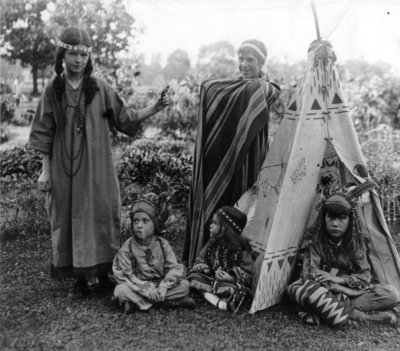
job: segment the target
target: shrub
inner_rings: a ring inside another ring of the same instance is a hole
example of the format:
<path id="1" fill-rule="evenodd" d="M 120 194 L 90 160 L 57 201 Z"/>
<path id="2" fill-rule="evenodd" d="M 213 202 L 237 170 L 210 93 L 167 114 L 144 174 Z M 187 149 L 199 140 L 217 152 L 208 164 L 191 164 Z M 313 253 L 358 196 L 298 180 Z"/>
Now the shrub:
<path id="1" fill-rule="evenodd" d="M 136 188 L 131 186 L 135 183 L 144 186 L 145 191 L 154 191 L 158 193 L 167 193 L 171 200 L 172 204 L 179 206 L 186 206 L 190 187 L 192 166 L 193 161 L 185 143 L 179 142 L 162 142 L 140 141 L 128 147 L 121 153 L 117 168 L 118 177 L 121 183 L 121 189 L 123 188 L 127 191 L 122 193 L 122 201 L 123 205 L 129 204 L 136 195 Z"/>
<path id="2" fill-rule="evenodd" d="M 367 132 L 359 133 L 359 137 L 362 151 L 367 161 L 367 165 L 372 178 L 377 184 L 379 188 L 377 190 L 380 197 L 386 219 L 390 221 L 400 217 L 400 154 L 398 150 L 400 150 L 400 131 L 392 128 L 387 125 L 381 125 L 377 128 Z"/>
<path id="3" fill-rule="evenodd" d="M 42 166 L 41 156 L 33 150 L 29 148 L 25 147 L 19 147 L 8 150 L 0 152 L 1 158 L 1 165 L 0 174 L 1 178 L 5 177 L 9 177 L 16 182 L 20 182 L 29 178 L 35 177 L 35 173 L 38 176 Z"/>
<path id="4" fill-rule="evenodd" d="M 45 195 L 37 189 L 37 180 L 41 167 L 41 157 L 32 150 L 20 147 L 1 152 L 1 169 L 0 173 L 1 177 L 1 219 L 0 223 L 1 233 L 1 240 L 7 240 L 12 239 L 22 235 L 32 236 L 50 232 L 49 223 L 45 208 Z"/>
<path id="5" fill-rule="evenodd" d="M 15 239 L 20 236 L 34 237 L 45 234 L 46 235 L 50 234 L 50 225 L 45 207 L 45 195 L 37 189 L 37 178 L 30 179 L 26 179 L 22 181 L 16 181 L 12 176 L 8 176 L 1 179 L 1 190 L 2 194 L 1 203 L 1 219 L 0 223 L 1 233 L 1 240 L 10 240 Z"/>

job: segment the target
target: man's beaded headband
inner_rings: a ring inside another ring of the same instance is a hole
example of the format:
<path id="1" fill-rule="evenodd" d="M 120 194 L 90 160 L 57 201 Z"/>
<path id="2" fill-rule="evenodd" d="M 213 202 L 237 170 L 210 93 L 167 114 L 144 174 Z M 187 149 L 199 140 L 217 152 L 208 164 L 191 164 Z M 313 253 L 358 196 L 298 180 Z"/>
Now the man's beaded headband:
<path id="1" fill-rule="evenodd" d="M 263 59 L 264 61 L 266 58 L 266 54 L 261 51 L 256 45 L 249 43 L 244 43 L 239 47 L 242 48 L 250 48 L 256 51 Z"/>
<path id="2" fill-rule="evenodd" d="M 220 209 L 216 212 L 219 214 L 223 216 L 234 228 L 235 229 L 240 233 L 243 229 L 244 228 L 241 228 L 231 219 L 227 213 L 226 213 L 221 209 Z"/>
<path id="3" fill-rule="evenodd" d="M 71 45 L 63 42 L 59 40 L 57 40 L 56 43 L 59 47 L 62 47 L 69 50 L 83 51 L 85 52 L 90 53 L 92 52 L 92 48 L 84 45 Z"/>

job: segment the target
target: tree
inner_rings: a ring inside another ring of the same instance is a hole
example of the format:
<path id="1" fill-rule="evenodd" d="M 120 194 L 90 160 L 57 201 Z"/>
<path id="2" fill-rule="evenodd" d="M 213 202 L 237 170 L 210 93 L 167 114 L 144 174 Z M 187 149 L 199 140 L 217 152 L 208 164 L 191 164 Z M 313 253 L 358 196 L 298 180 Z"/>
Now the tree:
<path id="1" fill-rule="evenodd" d="M 106 6 L 104 0 L 54 0 L 54 5 L 49 12 L 50 17 L 49 19 L 51 31 L 55 36 L 68 26 L 81 26 L 87 29 L 88 33 L 93 39 L 93 44 L 94 60 L 96 64 L 116 68 L 118 67 L 116 54 L 127 50 L 130 45 L 130 40 L 134 38 L 140 31 L 134 27 L 135 19 L 127 13 L 122 0 L 114 0 L 108 1 Z"/>
<path id="2" fill-rule="evenodd" d="M 400 128 L 400 81 L 399 77 L 392 73 L 390 65 L 382 62 L 378 62 L 370 64 L 362 60 L 352 60 L 346 62 L 344 66 L 339 66 L 339 74 L 341 77 L 347 97 L 348 103 L 356 128 L 360 130 L 369 130 L 375 128 L 381 124 L 387 124 L 395 128 Z"/>
<path id="3" fill-rule="evenodd" d="M 117 68 L 116 54 L 129 48 L 129 41 L 135 37 L 134 18 L 127 13 L 122 0 L 111 0 L 107 2 L 107 9 L 104 0 L 55 0 L 51 3 L 47 0 L 3 0 L 1 15 L 1 44 L 8 50 L 5 58 L 12 63 L 19 59 L 22 65 L 31 67 L 33 82 L 33 94 L 38 94 L 38 72 L 53 63 L 56 48 L 54 40 L 66 26 L 77 25 L 85 27 L 93 39 L 93 56 L 96 64 Z"/>
<path id="4" fill-rule="evenodd" d="M 39 70 L 44 70 L 53 60 L 54 45 L 51 42 L 46 30 L 46 27 L 42 19 L 42 13 L 46 8 L 47 4 L 47 0 L 4 0 L 1 13 L 1 35 L 0 39 L 1 43 L 5 48 L 7 53 L 4 56 L 9 62 L 14 63 L 19 59 L 23 67 L 31 67 L 33 82 L 33 94 L 38 94 L 37 78 Z"/>
<path id="5" fill-rule="evenodd" d="M 199 50 L 197 68 L 198 74 L 202 79 L 211 77 L 220 78 L 227 78 L 233 76 L 237 67 L 235 50 L 232 44 L 227 41 L 218 41 L 209 45 L 202 46 Z"/>
<path id="6" fill-rule="evenodd" d="M 177 49 L 168 56 L 166 65 L 164 68 L 163 73 L 167 80 L 174 79 L 180 80 L 186 77 L 189 73 L 191 66 L 190 59 L 187 53 L 181 49 Z"/>

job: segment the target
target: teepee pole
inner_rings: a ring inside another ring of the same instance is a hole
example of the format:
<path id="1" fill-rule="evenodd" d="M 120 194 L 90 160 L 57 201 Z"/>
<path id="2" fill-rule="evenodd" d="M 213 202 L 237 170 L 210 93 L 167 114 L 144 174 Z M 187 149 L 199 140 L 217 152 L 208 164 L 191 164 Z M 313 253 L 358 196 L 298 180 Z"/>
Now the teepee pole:
<path id="1" fill-rule="evenodd" d="M 311 1 L 311 5 L 313 13 L 314 19 L 317 35 L 317 40 L 321 40 L 320 32 L 319 28 L 319 24 L 317 14 L 315 5 L 313 1 Z"/>

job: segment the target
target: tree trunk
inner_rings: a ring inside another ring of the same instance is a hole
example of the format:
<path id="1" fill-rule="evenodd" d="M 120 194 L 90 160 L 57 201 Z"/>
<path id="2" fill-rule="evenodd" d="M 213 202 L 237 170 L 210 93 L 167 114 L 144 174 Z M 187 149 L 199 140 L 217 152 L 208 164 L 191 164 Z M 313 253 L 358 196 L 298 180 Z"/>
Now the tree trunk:
<path id="1" fill-rule="evenodd" d="M 36 66 L 32 66 L 32 72 L 33 84 L 33 88 L 32 95 L 35 96 L 39 95 L 37 80 L 38 80 L 38 68 Z"/>

